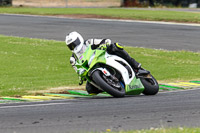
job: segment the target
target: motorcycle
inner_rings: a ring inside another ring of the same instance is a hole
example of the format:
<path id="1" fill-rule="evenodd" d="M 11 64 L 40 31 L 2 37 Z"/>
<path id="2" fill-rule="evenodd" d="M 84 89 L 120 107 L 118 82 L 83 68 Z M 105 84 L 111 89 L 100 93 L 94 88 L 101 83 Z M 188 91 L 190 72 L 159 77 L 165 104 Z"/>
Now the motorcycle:
<path id="1" fill-rule="evenodd" d="M 103 92 L 107 92 L 109 94 L 114 97 L 123 97 L 126 95 L 139 95 L 142 93 L 145 95 L 153 95 L 157 94 L 159 90 L 159 86 L 156 80 L 149 72 L 144 69 L 139 70 L 139 75 L 136 75 L 136 74 L 130 65 L 123 59 L 122 58 L 115 55 L 108 54 L 105 49 L 92 49 L 91 46 L 88 46 L 83 54 L 75 54 L 76 62 L 75 67 L 76 65 L 78 76 L 79 74 L 80 81 L 79 85 L 83 85 L 83 81 L 87 81 L 94 86 Z"/>

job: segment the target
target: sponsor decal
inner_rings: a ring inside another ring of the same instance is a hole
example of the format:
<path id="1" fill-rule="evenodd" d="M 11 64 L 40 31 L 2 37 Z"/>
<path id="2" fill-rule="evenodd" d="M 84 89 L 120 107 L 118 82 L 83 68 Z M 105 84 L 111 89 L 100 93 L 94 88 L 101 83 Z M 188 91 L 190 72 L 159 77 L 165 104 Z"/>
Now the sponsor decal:
<path id="1" fill-rule="evenodd" d="M 80 58 L 78 59 L 82 60 L 83 56 L 84 55 L 80 56 Z"/>

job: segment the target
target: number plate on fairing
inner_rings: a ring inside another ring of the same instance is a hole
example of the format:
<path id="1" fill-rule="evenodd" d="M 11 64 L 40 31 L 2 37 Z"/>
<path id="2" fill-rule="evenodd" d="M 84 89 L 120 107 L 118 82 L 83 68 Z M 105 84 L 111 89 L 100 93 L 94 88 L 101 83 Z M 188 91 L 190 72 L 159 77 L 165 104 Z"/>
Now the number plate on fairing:
<path id="1" fill-rule="evenodd" d="M 144 87 L 140 79 L 134 78 L 130 84 L 128 85 L 126 85 L 126 94 L 129 95 L 137 95 L 141 94 L 144 90 Z"/>

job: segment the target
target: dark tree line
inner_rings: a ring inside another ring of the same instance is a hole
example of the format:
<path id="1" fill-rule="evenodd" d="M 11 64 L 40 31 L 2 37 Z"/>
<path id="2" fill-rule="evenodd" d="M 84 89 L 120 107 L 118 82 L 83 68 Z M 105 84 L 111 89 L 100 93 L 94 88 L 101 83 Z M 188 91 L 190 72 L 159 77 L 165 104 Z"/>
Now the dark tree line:
<path id="1" fill-rule="evenodd" d="M 149 0 L 149 5 L 151 6 L 155 6 L 154 2 L 155 3 L 156 2 L 164 5 L 167 4 L 171 4 L 175 6 L 183 6 L 181 5 L 186 6 L 187 6 L 192 3 L 197 3 L 197 5 L 200 1 L 200 0 Z"/>
<path id="2" fill-rule="evenodd" d="M 190 4 L 193 3 L 197 3 L 199 8 L 200 4 L 200 0 L 122 0 L 124 1 L 123 5 L 124 3 L 124 6 L 135 6 L 142 5 L 140 4 L 145 2 L 149 4 L 149 6 L 153 7 L 157 4 L 164 5 L 170 5 L 168 4 L 175 6 L 181 6 L 186 7 Z"/>
<path id="3" fill-rule="evenodd" d="M 2 6 L 11 5 L 12 1 L 13 0 L 0 0 L 0 6 Z"/>

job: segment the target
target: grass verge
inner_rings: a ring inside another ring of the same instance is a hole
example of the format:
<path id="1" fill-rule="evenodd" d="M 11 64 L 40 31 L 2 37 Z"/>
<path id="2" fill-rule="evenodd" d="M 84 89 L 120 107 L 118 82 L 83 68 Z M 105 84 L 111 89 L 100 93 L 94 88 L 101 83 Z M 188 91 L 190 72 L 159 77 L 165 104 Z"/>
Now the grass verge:
<path id="1" fill-rule="evenodd" d="M 46 40 L 15 37 L 11 37 L 0 35 L 0 80 L 0 96 L 4 96 L 23 95 L 30 91 L 34 91 L 38 90 L 58 87 L 63 86 L 71 86 L 78 85 L 78 77 L 74 71 L 69 63 L 69 59 L 71 55 L 71 53 L 67 48 L 64 41 L 63 42 Z M 188 80 L 199 79 L 200 75 L 200 68 L 199 70 L 200 62 L 200 53 L 191 52 L 187 51 L 173 51 L 159 50 L 143 48 L 130 47 L 126 47 L 127 52 L 138 61 L 141 62 L 143 67 L 151 71 L 152 73 L 158 80 L 163 81 L 168 80 L 166 81 Z"/>
<path id="2" fill-rule="evenodd" d="M 0 8 L 0 13 L 4 13 L 21 14 L 27 14 L 46 15 L 68 15 L 72 14 L 93 15 L 97 15 L 112 18 L 131 19 L 137 20 L 141 20 L 160 21 L 168 21 L 181 22 L 185 22 L 200 23 L 200 13 L 196 12 L 190 12 L 170 11 L 166 11 L 140 10 L 127 9 L 113 8 L 16 8 L 10 7 L 12 8 L 8 8 L 4 7 L 6 8 Z"/>

